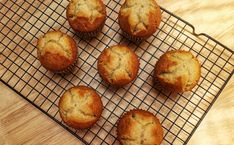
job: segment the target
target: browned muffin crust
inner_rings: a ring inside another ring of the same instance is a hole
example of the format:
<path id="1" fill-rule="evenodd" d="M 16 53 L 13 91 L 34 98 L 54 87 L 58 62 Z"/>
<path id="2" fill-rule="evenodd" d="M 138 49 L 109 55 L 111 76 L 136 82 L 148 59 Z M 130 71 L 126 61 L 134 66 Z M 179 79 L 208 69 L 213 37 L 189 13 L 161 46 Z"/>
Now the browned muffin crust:
<path id="1" fill-rule="evenodd" d="M 83 129 L 88 128 L 95 124 L 100 117 L 103 110 L 103 105 L 100 96 L 91 88 L 83 86 L 76 86 L 78 87 L 73 87 L 67 90 L 62 96 L 59 101 L 59 112 L 62 119 L 67 125 L 76 129 Z"/>
<path id="2" fill-rule="evenodd" d="M 98 71 L 103 80 L 108 83 L 115 86 L 122 86 L 127 84 L 134 80 L 136 78 L 139 68 L 139 61 L 137 56 L 129 47 L 122 45 L 117 45 L 108 48 L 104 50 L 101 54 L 98 59 L 97 68 L 98 66 Z"/>
<path id="3" fill-rule="evenodd" d="M 132 40 L 140 40 L 145 39 L 154 34 L 158 28 L 160 24 L 161 20 L 161 13 L 160 8 L 157 4 L 155 0 L 126 0 L 122 6 L 121 7 L 118 18 L 120 26 L 126 36 Z"/>
<path id="4" fill-rule="evenodd" d="M 67 18 L 70 25 L 72 27 L 74 31 L 78 32 L 78 34 L 85 36 L 93 36 L 97 34 L 101 30 L 104 25 L 106 18 L 106 8 L 102 0 L 71 0 L 67 8 Z"/>
<path id="5" fill-rule="evenodd" d="M 59 31 L 52 31 L 48 32 L 38 40 L 37 47 L 37 52 L 39 60 L 44 67 L 49 70 L 53 72 L 59 73 L 63 73 L 69 70 L 71 70 L 77 59 L 77 48 L 76 43 L 73 38 Z"/>
<path id="6" fill-rule="evenodd" d="M 160 84 L 166 88 L 173 90 L 171 91 L 182 92 L 189 91 L 193 88 L 195 87 L 198 82 L 201 75 L 201 67 L 199 62 L 197 58 L 193 56 L 191 52 L 187 51 L 179 50 L 172 50 L 174 51 L 169 51 L 164 54 L 161 56 L 156 64 L 155 69 L 155 75 L 156 79 L 160 82 Z"/>
<path id="7" fill-rule="evenodd" d="M 122 116 L 119 120 L 118 124 L 117 125 L 117 138 L 120 142 L 121 145 L 160 145 L 163 139 L 163 130 L 161 125 L 159 121 L 156 116 L 155 116 L 151 113 L 150 112 L 139 109 L 135 109 L 130 111 L 129 111 Z"/>

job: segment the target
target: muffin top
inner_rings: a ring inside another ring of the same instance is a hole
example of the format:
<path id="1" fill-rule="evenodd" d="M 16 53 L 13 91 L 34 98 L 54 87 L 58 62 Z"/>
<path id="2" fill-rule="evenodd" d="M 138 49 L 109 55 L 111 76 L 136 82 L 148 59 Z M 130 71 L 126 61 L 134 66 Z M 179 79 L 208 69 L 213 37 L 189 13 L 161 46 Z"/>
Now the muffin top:
<path id="1" fill-rule="evenodd" d="M 156 0 L 126 0 L 124 4 L 122 6 L 120 10 L 119 17 L 119 21 L 121 29 L 130 34 L 136 36 L 147 37 L 151 35 L 155 32 L 161 21 L 161 13 L 160 8 L 155 1 Z"/>
<path id="2" fill-rule="evenodd" d="M 87 128 L 94 124 L 100 117 L 102 112 L 103 107 L 101 99 L 99 95 L 92 89 L 88 87 L 82 86 L 77 86 L 79 87 L 75 87 L 71 88 L 65 92 L 59 101 L 59 111 L 62 118 L 65 123 L 70 126 L 78 129 Z"/>
<path id="3" fill-rule="evenodd" d="M 158 119 L 151 113 L 150 112 L 138 109 L 135 109 L 128 112 L 121 117 L 117 125 L 117 137 L 121 144 L 124 145 L 151 145 L 160 145 L 163 139 L 163 130 L 161 125 Z"/>
<path id="4" fill-rule="evenodd" d="M 110 84 L 118 86 L 121 86 L 127 84 L 132 81 L 136 77 L 139 67 L 139 61 L 137 56 L 131 49 L 126 46 L 122 45 L 117 45 L 109 48 L 105 49 L 99 57 L 98 60 L 98 70 L 101 76 L 104 80 Z"/>
<path id="5" fill-rule="evenodd" d="M 59 31 L 50 31 L 52 32 L 47 32 L 43 37 L 39 38 L 37 45 L 37 51 L 38 57 L 43 66 L 49 70 L 54 71 L 59 71 L 64 70 L 76 61 L 77 57 L 77 49 L 75 41 L 69 36 Z"/>
<path id="6" fill-rule="evenodd" d="M 106 11 L 105 6 L 102 1 L 103 0 L 71 0 L 67 8 L 67 17 L 70 24 L 74 30 L 84 32 L 89 32 L 94 31 L 98 28 L 104 23 L 106 16 Z"/>
<path id="7" fill-rule="evenodd" d="M 174 90 L 182 92 L 191 90 L 197 83 L 200 77 L 201 73 L 201 69 L 200 64 L 197 58 L 193 56 L 191 52 L 187 51 L 179 50 L 175 50 L 173 51 L 169 51 L 162 55 L 159 60 L 156 64 L 155 71 L 156 76 L 159 81 L 164 83 L 164 85 Z"/>

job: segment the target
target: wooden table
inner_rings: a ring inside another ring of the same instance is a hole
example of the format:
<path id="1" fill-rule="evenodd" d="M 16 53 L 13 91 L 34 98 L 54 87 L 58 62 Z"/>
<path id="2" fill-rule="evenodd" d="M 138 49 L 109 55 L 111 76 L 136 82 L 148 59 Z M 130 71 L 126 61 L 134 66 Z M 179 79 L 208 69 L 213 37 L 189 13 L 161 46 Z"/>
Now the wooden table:
<path id="1" fill-rule="evenodd" d="M 77 139 L 38 110 L 19 96 L 13 91 L 1 83 L 0 84 L 0 144 L 6 145 L 33 144 L 61 144 L 65 145 L 81 144 L 78 139 Z M 233 50 L 234 50 L 234 0 L 205 0 L 207 1 L 199 0 L 179 0 L 173 0 L 167 1 L 159 0 L 158 3 L 162 6 L 167 9 L 191 23 L 195 26 L 197 32 L 205 32 L 218 40 Z M 218 99 L 213 106 L 192 137 L 188 144 L 193 145 L 230 145 L 234 143 L 234 101 L 233 97 L 234 85 L 234 77 L 232 77 L 226 87 L 222 92 Z"/>

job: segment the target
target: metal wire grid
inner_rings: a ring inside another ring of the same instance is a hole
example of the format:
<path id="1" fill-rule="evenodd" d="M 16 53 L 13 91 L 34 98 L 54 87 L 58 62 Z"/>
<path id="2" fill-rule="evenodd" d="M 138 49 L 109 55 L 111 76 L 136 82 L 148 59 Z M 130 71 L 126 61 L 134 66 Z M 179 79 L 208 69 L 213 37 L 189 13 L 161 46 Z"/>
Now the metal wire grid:
<path id="1" fill-rule="evenodd" d="M 190 24 L 186 22 L 162 8 L 163 19 L 159 30 L 150 38 L 138 45 L 130 42 L 123 37 L 117 22 L 117 17 L 121 2 L 117 0 L 104 0 L 107 7 L 108 18 L 101 34 L 95 38 L 88 40 L 83 40 L 77 37 L 67 23 L 65 15 L 65 9 L 68 3 L 66 0 L 46 1 L 38 1 L 34 0 L 26 1 L 9 1 L 5 0 L 0 5 L 0 44 L 1 52 L 0 63 L 1 61 L 0 71 L 1 81 L 13 89 L 25 99 L 31 103 L 86 144 L 118 144 L 116 137 L 116 122 L 122 113 L 134 108 L 141 108 L 149 111 L 157 115 L 161 122 L 164 129 L 164 139 L 163 144 L 186 144 L 193 133 L 232 75 L 234 60 L 232 51 L 208 36 L 200 38 L 195 36 L 190 32 L 193 30 Z M 197 86 L 190 93 L 174 94 L 165 91 L 153 84 L 153 69 L 156 62 L 161 55 L 165 52 L 173 49 L 178 49 L 189 50 L 198 58 L 202 65 L 202 76 Z M 95 88 L 101 96 L 104 106 L 104 110 L 100 119 L 95 126 L 86 130 L 75 130 L 66 126 L 62 121 L 58 113 L 58 101 L 63 92 L 72 86 L 85 85 Z M 43 35 L 46 31 L 58 29 L 74 37 L 79 47 L 79 59 L 74 71 L 67 75 L 63 76 L 57 75 L 47 71 L 42 67 L 37 59 L 35 47 L 36 45 L 37 37 Z M 140 68 L 137 79 L 132 83 L 122 88 L 118 89 L 113 88 L 104 83 L 98 74 L 96 66 L 97 58 L 105 47 L 121 43 L 129 45 L 136 53 L 139 57 L 140 61 Z"/>

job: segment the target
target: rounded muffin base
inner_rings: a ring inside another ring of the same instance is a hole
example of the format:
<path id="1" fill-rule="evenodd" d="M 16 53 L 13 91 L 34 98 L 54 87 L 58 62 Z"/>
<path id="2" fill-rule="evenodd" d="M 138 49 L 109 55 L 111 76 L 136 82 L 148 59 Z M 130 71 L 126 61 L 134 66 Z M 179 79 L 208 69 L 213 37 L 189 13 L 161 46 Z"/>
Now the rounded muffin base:
<path id="1" fill-rule="evenodd" d="M 73 62 L 73 63 L 68 66 L 67 67 L 67 68 L 59 70 L 53 70 L 46 68 L 42 63 L 41 65 L 47 70 L 53 73 L 59 74 L 63 75 L 61 74 L 66 74 L 70 72 L 72 72 L 72 71 L 77 63 L 78 63 L 78 58 L 76 58 Z"/>
<path id="2" fill-rule="evenodd" d="M 96 37 L 101 31 L 102 33 L 102 30 L 105 24 L 105 20 L 102 24 L 102 25 L 99 26 L 95 31 L 87 32 L 83 31 L 79 31 L 75 29 L 71 26 L 71 27 L 79 37 L 87 39 L 87 38 L 91 38 Z"/>
<path id="3" fill-rule="evenodd" d="M 131 35 L 126 32 L 122 30 L 123 36 L 124 36 L 131 41 L 136 42 L 134 43 L 139 43 L 147 39 L 149 37 L 139 37 Z"/>
<path id="4" fill-rule="evenodd" d="M 70 72 L 72 72 L 72 71 L 77 63 L 78 61 L 78 60 L 77 58 L 74 62 L 65 69 L 63 70 L 51 71 L 51 72 L 59 74 L 66 74 Z"/>

